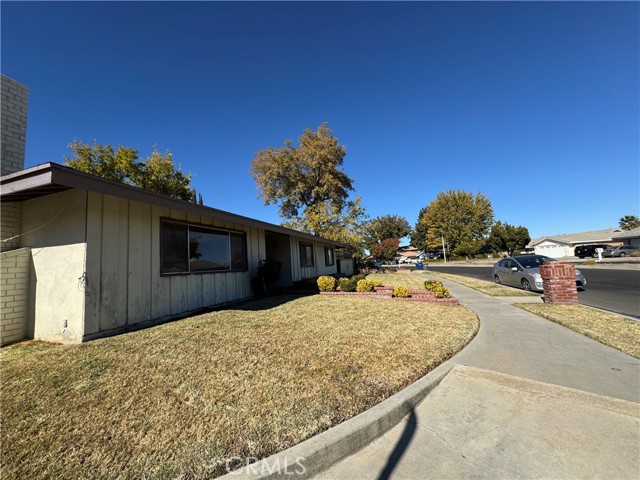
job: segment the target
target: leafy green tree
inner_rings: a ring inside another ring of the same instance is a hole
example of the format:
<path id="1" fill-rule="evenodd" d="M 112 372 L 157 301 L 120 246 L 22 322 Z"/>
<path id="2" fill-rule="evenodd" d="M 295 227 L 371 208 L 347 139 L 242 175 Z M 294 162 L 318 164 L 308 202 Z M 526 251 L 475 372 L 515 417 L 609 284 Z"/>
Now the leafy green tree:
<path id="1" fill-rule="evenodd" d="M 398 239 L 407 236 L 411 233 L 411 228 L 407 220 L 403 217 L 396 215 L 386 215 L 373 218 L 365 227 L 365 247 L 370 250 L 376 245 L 384 240 L 393 238 Z"/>
<path id="2" fill-rule="evenodd" d="M 443 236 L 449 248 L 455 255 L 475 255 L 479 252 L 493 222 L 493 210 L 489 199 L 482 193 L 473 194 L 462 190 L 451 190 L 438 193 L 435 200 L 429 203 L 425 209 L 421 210 L 421 215 L 417 221 L 421 231 L 425 236 L 424 244 L 429 248 L 438 248 L 441 244 Z"/>
<path id="3" fill-rule="evenodd" d="M 364 254 L 364 227 L 368 218 L 365 210 L 361 203 L 361 199 L 359 195 L 352 201 L 346 201 L 344 206 L 340 211 L 328 201 L 305 208 L 305 213 L 282 223 L 286 227 L 317 235 L 349 245 L 355 258 L 362 258 Z"/>
<path id="4" fill-rule="evenodd" d="M 372 248 L 370 252 L 373 257 L 377 260 L 384 261 L 389 261 L 393 260 L 396 256 L 399 245 L 399 239 L 394 238 L 383 239 L 380 243 L 376 243 Z"/>
<path id="5" fill-rule="evenodd" d="M 340 169 L 346 153 L 325 122 L 315 132 L 308 127 L 298 139 L 299 145 L 295 148 L 291 140 L 286 140 L 281 148 L 270 147 L 256 152 L 250 170 L 265 204 L 279 204 L 280 214 L 285 220 L 300 216 L 308 208 L 324 208 L 319 205 L 327 205 L 332 211 L 341 212 L 353 187 L 353 181 Z"/>
<path id="6" fill-rule="evenodd" d="M 133 184 L 141 188 L 153 191 L 196 203 L 196 193 L 194 189 L 190 187 L 191 174 L 187 175 L 183 174 L 180 170 L 176 170 L 174 164 L 172 157 L 172 153 L 167 151 L 164 155 L 154 149 L 151 155 L 144 162 L 138 163 L 138 167 L 131 178 Z"/>
<path id="7" fill-rule="evenodd" d="M 619 227 L 624 230 L 627 231 L 635 228 L 640 227 L 640 220 L 637 216 L 633 215 L 627 215 L 620 218 L 619 223 Z"/>
<path id="8" fill-rule="evenodd" d="M 69 146 L 73 153 L 73 157 L 65 157 L 65 164 L 70 167 L 80 171 L 123 183 L 132 184 L 131 177 L 137 168 L 138 151 L 129 147 L 119 146 L 115 149 L 110 145 L 104 145 L 98 144 L 88 145 L 76 140 L 72 142 Z"/>
<path id="9" fill-rule="evenodd" d="M 429 247 L 427 243 L 428 233 L 428 228 L 427 224 L 421 221 L 426 212 L 426 206 L 420 209 L 418 216 L 418 219 L 413 229 L 410 234 L 410 239 L 411 245 L 421 250 L 427 250 Z"/>
<path id="10" fill-rule="evenodd" d="M 325 122 L 315 131 L 307 128 L 298 139 L 298 146 L 294 146 L 291 140 L 286 140 L 281 148 L 269 148 L 256 152 L 250 170 L 265 204 L 278 204 L 280 215 L 285 219 L 284 226 L 320 236 L 350 245 L 356 258 L 362 256 L 363 252 L 364 225 L 367 217 L 359 195 L 353 200 L 349 200 L 349 192 L 353 190 L 353 180 L 347 176 L 341 168 L 346 153 Z"/>
<path id="11" fill-rule="evenodd" d="M 138 161 L 138 151 L 129 147 L 119 146 L 115 149 L 110 145 L 95 144 L 89 145 L 74 140 L 69 146 L 73 153 L 72 157 L 65 157 L 65 165 L 80 171 L 141 188 L 196 203 L 197 197 L 196 191 L 190 185 L 192 174 L 185 175 L 175 168 L 171 152 L 161 153 L 156 150 L 144 161 Z M 201 194 L 198 203 L 203 203 Z"/>
<path id="12" fill-rule="evenodd" d="M 492 227 L 487 242 L 492 249 L 496 252 L 502 252 L 506 251 L 510 255 L 515 251 L 523 248 L 529 243 L 531 239 L 527 228 L 523 226 L 516 227 L 505 222 L 505 223 L 498 221 Z"/>

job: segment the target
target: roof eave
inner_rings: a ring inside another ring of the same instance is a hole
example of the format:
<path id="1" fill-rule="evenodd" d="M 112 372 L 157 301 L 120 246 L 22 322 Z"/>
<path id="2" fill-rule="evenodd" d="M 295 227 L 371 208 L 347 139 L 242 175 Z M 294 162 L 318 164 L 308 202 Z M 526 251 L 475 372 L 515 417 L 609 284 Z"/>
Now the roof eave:
<path id="1" fill-rule="evenodd" d="M 10 201 L 16 196 L 16 201 L 22 201 L 18 195 L 20 192 L 35 191 L 37 196 L 43 196 L 36 193 L 49 186 L 55 186 L 60 189 L 71 188 L 83 189 L 144 203 L 149 203 L 163 207 L 174 209 L 181 209 L 196 214 L 214 217 L 234 223 L 239 223 L 253 227 L 299 237 L 345 248 L 349 245 L 285 227 L 198 204 L 106 179 L 72 169 L 72 168 L 53 163 L 46 163 L 25 170 L 0 177 L 1 197 Z"/>

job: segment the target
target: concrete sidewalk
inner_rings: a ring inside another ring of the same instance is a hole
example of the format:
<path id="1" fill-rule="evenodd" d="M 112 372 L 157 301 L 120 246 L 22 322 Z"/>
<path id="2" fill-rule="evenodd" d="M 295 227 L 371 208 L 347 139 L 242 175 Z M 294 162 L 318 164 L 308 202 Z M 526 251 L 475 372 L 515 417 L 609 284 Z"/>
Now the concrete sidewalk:
<path id="1" fill-rule="evenodd" d="M 454 282 L 422 274 L 423 277 L 440 280 L 448 287 L 455 298 L 478 314 L 481 324 L 480 330 L 472 342 L 450 361 L 455 363 L 545 382 L 636 402 L 640 402 L 640 360 L 636 359 L 562 326 L 513 306 L 512 303 L 525 302 L 527 297 L 492 297 Z M 531 301 L 540 301 L 537 296 Z"/>
<path id="2" fill-rule="evenodd" d="M 315 478 L 349 480 L 397 479 L 524 478 L 596 478 L 637 479 L 640 471 L 640 404 L 634 403 L 469 367 L 455 366 L 429 396 L 396 427 L 354 455 L 336 464 Z"/>
<path id="3" fill-rule="evenodd" d="M 638 411 L 640 396 L 640 361 L 561 326 L 510 305 L 522 299 L 491 297 L 464 286 L 439 278 L 462 303 L 477 312 L 481 322 L 480 332 L 468 346 L 446 363 L 469 367 L 455 367 L 422 403 L 418 405 L 404 421 L 365 448 L 336 464 L 315 478 L 333 479 L 360 478 L 531 478 L 535 477 L 578 478 L 640 478 L 640 427 Z"/>

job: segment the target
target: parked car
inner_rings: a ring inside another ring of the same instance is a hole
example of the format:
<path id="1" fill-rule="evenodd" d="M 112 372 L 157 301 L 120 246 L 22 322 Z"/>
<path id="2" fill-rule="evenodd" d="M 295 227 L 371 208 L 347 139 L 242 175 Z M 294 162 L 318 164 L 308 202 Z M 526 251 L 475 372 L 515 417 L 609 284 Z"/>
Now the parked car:
<path id="1" fill-rule="evenodd" d="M 610 249 L 606 250 L 602 252 L 603 257 L 621 257 L 630 256 L 632 253 L 640 251 L 640 247 L 628 245 L 623 245 Z"/>
<path id="2" fill-rule="evenodd" d="M 427 250 L 424 252 L 428 259 L 440 259 L 444 257 L 443 251 L 441 250 Z"/>
<path id="3" fill-rule="evenodd" d="M 522 256 L 509 257 L 499 261 L 493 267 L 493 276 L 495 283 L 509 285 L 519 287 L 529 291 L 543 291 L 542 279 L 539 272 L 539 267 L 546 263 L 558 262 L 558 260 L 548 257 L 540 255 L 528 255 Z M 576 270 L 576 286 L 580 289 L 584 289 L 587 283 L 586 279 L 580 270 Z"/>
<path id="4" fill-rule="evenodd" d="M 596 250 L 597 248 L 601 248 L 604 250 L 608 248 L 613 248 L 609 245 L 601 244 L 592 244 L 588 245 L 580 245 L 576 246 L 574 252 L 575 256 L 580 258 L 591 257 L 598 257 Z"/>

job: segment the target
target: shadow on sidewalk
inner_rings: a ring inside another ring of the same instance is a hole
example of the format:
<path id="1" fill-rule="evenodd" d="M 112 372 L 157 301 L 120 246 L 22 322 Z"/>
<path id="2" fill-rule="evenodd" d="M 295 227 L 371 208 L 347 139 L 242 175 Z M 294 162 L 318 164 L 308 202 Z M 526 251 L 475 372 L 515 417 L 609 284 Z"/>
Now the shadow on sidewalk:
<path id="1" fill-rule="evenodd" d="M 413 436 L 414 436 L 417 426 L 417 420 L 414 409 L 412 408 L 404 430 L 394 449 L 388 459 L 384 469 L 379 475 L 378 480 L 388 480 L 390 476 L 402 457 L 410 443 Z"/>

